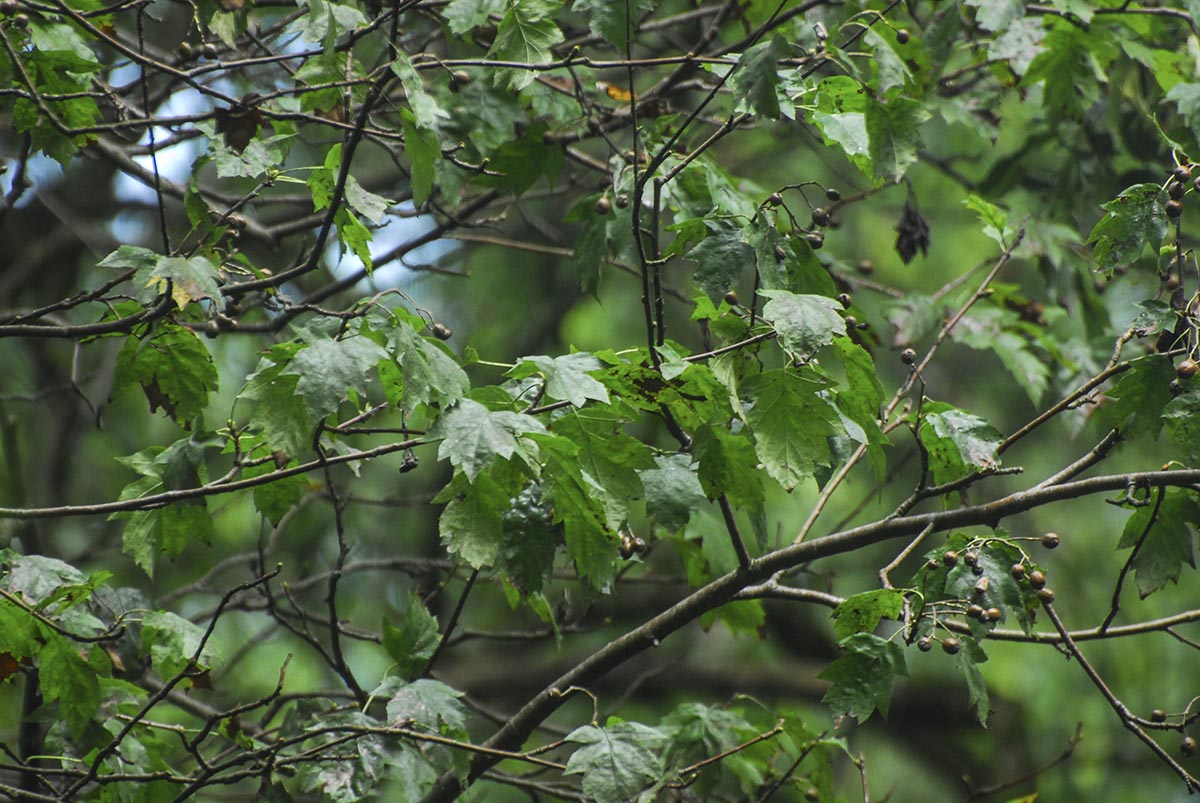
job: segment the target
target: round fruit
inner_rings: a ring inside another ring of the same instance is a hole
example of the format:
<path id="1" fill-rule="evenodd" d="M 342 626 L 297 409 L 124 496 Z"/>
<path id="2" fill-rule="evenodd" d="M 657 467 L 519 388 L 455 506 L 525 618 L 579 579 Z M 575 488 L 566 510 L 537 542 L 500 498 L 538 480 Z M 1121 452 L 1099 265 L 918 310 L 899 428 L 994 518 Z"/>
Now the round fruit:
<path id="1" fill-rule="evenodd" d="M 1200 363 L 1190 357 L 1183 360 L 1176 365 L 1176 373 L 1178 377 L 1186 379 L 1193 377 L 1200 371 Z"/>
<path id="2" fill-rule="evenodd" d="M 849 308 L 852 304 L 852 297 L 846 293 L 842 293 L 837 296 L 837 301 L 845 308 Z"/>
<path id="3" fill-rule="evenodd" d="M 17 13 L 12 20 L 12 25 L 18 29 L 24 29 L 28 27 L 30 19 L 28 15 L 23 13 Z"/>
<path id="4" fill-rule="evenodd" d="M 942 556 L 942 563 L 948 567 L 952 567 L 957 564 L 959 556 L 957 552 L 953 550 L 947 550 Z"/>
<path id="5" fill-rule="evenodd" d="M 1048 604 L 1053 602 L 1055 598 L 1054 592 L 1049 588 L 1044 587 L 1039 589 L 1037 593 L 1038 598 L 1044 603 Z"/>
<path id="6" fill-rule="evenodd" d="M 470 84 L 473 79 L 470 73 L 464 70 L 457 70 L 451 73 L 451 82 L 453 86 L 461 87 Z"/>
<path id="7" fill-rule="evenodd" d="M 978 619 L 982 621 L 987 621 L 987 614 L 984 608 L 977 604 L 969 604 L 966 610 L 966 615 L 971 618 Z"/>
<path id="8" fill-rule="evenodd" d="M 956 637 L 948 636 L 942 642 L 942 647 L 944 652 L 951 655 L 957 654 L 961 649 L 961 642 Z"/>
<path id="9" fill-rule="evenodd" d="M 626 193 L 619 193 L 615 198 L 614 202 L 617 207 L 621 209 L 627 208 L 630 202 L 629 197 Z"/>
<path id="10" fill-rule="evenodd" d="M 1026 574 L 1026 568 L 1024 564 L 1020 563 L 1015 563 L 1010 568 L 1010 573 L 1014 580 L 1019 581 L 1025 578 Z"/>
<path id="11" fill-rule="evenodd" d="M 435 322 L 430 327 L 430 332 L 437 338 L 441 340 L 448 340 L 453 334 L 452 330 L 447 326 L 439 322 Z"/>
<path id="12" fill-rule="evenodd" d="M 1193 187 L 1199 191 L 1200 191 L 1200 176 L 1197 176 L 1193 182 Z"/>
<path id="13" fill-rule="evenodd" d="M 184 41 L 179 44 L 176 50 L 178 56 L 184 60 L 190 60 L 195 54 L 195 49 L 191 43 Z M 4 5 L 0 2 L 0 6 Z"/>
<path id="14" fill-rule="evenodd" d="M 907 45 L 909 34 L 907 28 L 902 28 L 896 32 L 896 44 Z"/>
<path id="15" fill-rule="evenodd" d="M 933 644 L 933 638 L 926 636 L 918 639 L 917 644 L 918 649 L 923 652 L 928 652 L 932 650 Z"/>
<path id="16" fill-rule="evenodd" d="M 0 14 L 6 15 L 6 16 L 15 14 L 18 9 L 18 3 L 14 0 L 3 0 L 0 3 Z"/>
<path id="17" fill-rule="evenodd" d="M 857 327 L 859 322 L 855 316 L 849 315 L 845 317 L 845 323 L 847 328 Z"/>
<path id="18" fill-rule="evenodd" d="M 1048 549 L 1054 549 L 1058 547 L 1060 542 L 1060 538 L 1058 534 L 1053 532 L 1047 532 L 1041 537 L 1041 542 L 1044 547 Z"/>
<path id="19" fill-rule="evenodd" d="M 979 576 L 983 575 L 985 570 L 984 565 L 977 563 L 971 567 L 971 569 L 974 575 Z"/>
<path id="20" fill-rule="evenodd" d="M 602 195 L 596 199 L 596 215 L 606 215 L 612 211 L 612 201 L 608 200 L 608 195 Z"/>
<path id="21" fill-rule="evenodd" d="M 767 199 L 767 203 L 772 206 L 780 206 L 783 202 L 783 198 L 780 193 L 776 192 L 771 194 Z"/>
<path id="22" fill-rule="evenodd" d="M 730 290 L 724 294 L 724 301 L 731 306 L 739 306 L 739 300 L 737 294 L 734 290 Z"/>
<path id="23" fill-rule="evenodd" d="M 996 607 L 990 607 L 986 612 L 988 620 L 993 621 L 999 621 L 1003 618 L 1003 614 L 1002 610 Z"/>
<path id="24" fill-rule="evenodd" d="M 632 150 L 626 151 L 623 155 L 623 159 L 627 165 L 633 165 L 636 159 L 636 154 Z"/>
<path id="25" fill-rule="evenodd" d="M 1186 184 L 1176 181 L 1168 185 L 1168 192 L 1171 199 L 1176 200 L 1182 199 L 1186 192 Z"/>
<path id="26" fill-rule="evenodd" d="M 1195 755 L 1197 751 L 1197 742 L 1195 738 L 1190 736 L 1186 736 L 1181 741 L 1180 750 L 1183 755 L 1190 757 Z"/>
<path id="27" fill-rule="evenodd" d="M 1184 388 L 1180 383 L 1178 379 L 1172 379 L 1168 385 L 1168 389 L 1172 397 L 1180 396 L 1184 392 Z"/>
<path id="28" fill-rule="evenodd" d="M 836 189 L 831 187 L 825 190 L 825 195 L 828 200 L 835 202 L 839 201 L 841 198 L 841 193 Z"/>
<path id="29" fill-rule="evenodd" d="M 814 787 L 810 787 L 804 791 L 805 800 L 814 802 L 820 800 L 820 791 Z"/>
<path id="30" fill-rule="evenodd" d="M 939 568 L 939 564 L 937 560 L 933 558 L 929 558 L 926 563 L 926 568 L 931 571 L 935 570 Z"/>
<path id="31" fill-rule="evenodd" d="M 1151 713 L 1150 718 L 1152 722 L 1160 723 L 1165 722 L 1167 716 L 1165 711 L 1161 709 L 1154 709 Z"/>
<path id="32" fill-rule="evenodd" d="M 870 275 L 874 273 L 875 267 L 870 260 L 861 260 L 857 265 L 858 272 L 863 275 Z"/>
<path id="33" fill-rule="evenodd" d="M 817 207 L 812 210 L 812 221 L 815 226 L 822 227 L 827 226 L 830 221 L 829 215 L 827 211 L 820 207 Z"/>
<path id="34" fill-rule="evenodd" d="M 201 52 L 203 57 L 210 60 L 215 59 L 219 56 L 219 51 L 216 45 L 211 43 L 207 43 L 202 46 Z"/>
<path id="35" fill-rule="evenodd" d="M 906 348 L 901 352 L 900 356 L 902 363 L 906 365 L 913 365 L 916 361 L 917 355 L 914 349 L 910 348 Z"/>
<path id="36" fill-rule="evenodd" d="M 1029 580 L 1030 584 L 1035 590 L 1044 588 L 1046 583 L 1046 578 L 1043 572 L 1039 570 L 1035 570 L 1029 573 Z"/>
<path id="37" fill-rule="evenodd" d="M 805 236 L 810 245 L 814 250 L 818 250 L 824 245 L 824 236 L 821 232 L 817 231 L 815 232 L 811 232 Z"/>
<path id="38" fill-rule="evenodd" d="M 1165 210 L 1168 217 L 1173 219 L 1177 219 L 1181 216 L 1183 209 L 1182 203 L 1178 200 L 1173 199 L 1168 201 L 1165 206 Z"/>
<path id="39" fill-rule="evenodd" d="M 981 576 L 974 585 L 973 592 L 977 595 L 982 595 L 987 593 L 990 584 L 988 578 Z"/>
<path id="40" fill-rule="evenodd" d="M 1177 165 L 1174 169 L 1172 174 L 1177 181 L 1182 182 L 1186 182 L 1192 178 L 1190 165 Z"/>
<path id="41" fill-rule="evenodd" d="M 979 557 L 979 552 L 975 550 L 971 550 L 964 553 L 963 558 L 965 564 L 972 567 L 977 565 Z"/>

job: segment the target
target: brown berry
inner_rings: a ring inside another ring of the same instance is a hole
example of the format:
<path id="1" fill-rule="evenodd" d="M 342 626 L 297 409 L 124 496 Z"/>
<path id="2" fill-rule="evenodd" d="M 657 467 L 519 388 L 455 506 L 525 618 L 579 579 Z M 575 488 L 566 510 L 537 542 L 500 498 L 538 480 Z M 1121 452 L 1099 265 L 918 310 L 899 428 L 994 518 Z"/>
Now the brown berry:
<path id="1" fill-rule="evenodd" d="M 870 260 L 861 260 L 857 265 L 858 272 L 863 275 L 870 275 L 874 273 L 875 267 Z"/>
<path id="2" fill-rule="evenodd" d="M 1190 736 L 1185 736 L 1181 741 L 1180 746 L 1180 750 L 1183 755 L 1189 757 L 1196 755 L 1197 751 L 1197 742 L 1195 738 Z"/>
<path id="3" fill-rule="evenodd" d="M 900 358 L 903 364 L 912 366 L 911 365 L 915 364 L 917 357 L 915 350 L 911 348 L 906 348 L 900 353 Z"/>
<path id="4" fill-rule="evenodd" d="M 818 789 L 814 787 L 810 787 L 805 790 L 804 795 L 806 801 L 815 802 L 820 800 L 820 793 Z"/>
<path id="5" fill-rule="evenodd" d="M 13 27 L 20 29 L 24 29 L 28 27 L 30 20 L 29 16 L 23 13 L 19 13 L 13 16 L 12 23 Z"/>
<path id="6" fill-rule="evenodd" d="M 896 32 L 896 42 L 901 45 L 907 44 L 910 39 L 910 32 L 906 29 L 901 29 Z"/>
<path id="7" fill-rule="evenodd" d="M 453 334 L 452 330 L 447 326 L 439 322 L 435 322 L 430 327 L 430 331 L 438 340 L 448 340 Z"/>
<path id="8" fill-rule="evenodd" d="M 195 56 L 195 48 L 190 42 L 184 41 L 177 46 L 176 52 L 180 59 L 189 60 Z M 0 7 L 2 7 L 4 3 L 0 3 Z"/>
<path id="9" fill-rule="evenodd" d="M 774 250 L 774 255 L 777 262 L 781 262 L 785 261 L 787 255 L 785 250 L 783 246 L 777 245 Z"/>
<path id="10" fill-rule="evenodd" d="M 974 575 L 979 576 L 983 575 L 985 570 L 984 565 L 977 563 L 971 566 L 971 569 Z"/>
<path id="11" fill-rule="evenodd" d="M 1035 570 L 1029 573 L 1029 580 L 1031 587 L 1036 590 L 1044 588 L 1046 583 L 1046 578 L 1043 572 L 1039 570 Z"/>
<path id="12" fill-rule="evenodd" d="M 204 58 L 211 60 L 218 58 L 219 54 L 219 50 L 215 44 L 211 43 L 207 43 L 202 46 L 201 53 Z"/>
<path id="13" fill-rule="evenodd" d="M 844 320 L 847 328 L 852 328 L 857 327 L 859 322 L 856 317 L 851 315 L 847 315 Z"/>
<path id="14" fill-rule="evenodd" d="M 971 550 L 964 553 L 963 558 L 965 564 L 972 567 L 977 565 L 979 558 L 979 554 L 977 550 Z"/>
<path id="15" fill-rule="evenodd" d="M 840 293 L 835 299 L 845 308 L 849 308 L 852 304 L 852 297 L 847 293 Z"/>
<path id="16" fill-rule="evenodd" d="M 1044 603 L 1048 604 L 1053 602 L 1055 598 L 1054 592 L 1049 587 L 1040 588 L 1037 593 L 1038 598 Z"/>
<path id="17" fill-rule="evenodd" d="M 807 233 L 806 238 L 811 247 L 815 250 L 819 250 L 824 244 L 824 234 L 819 231 Z"/>
<path id="18" fill-rule="evenodd" d="M 1173 177 L 1179 182 L 1188 182 L 1192 176 L 1190 165 L 1182 164 L 1175 167 L 1172 173 Z"/>
<path id="19" fill-rule="evenodd" d="M 611 202 L 607 196 L 602 196 L 596 200 L 594 207 L 597 214 L 606 215 L 611 211 Z"/>
<path id="20" fill-rule="evenodd" d="M 1165 711 L 1161 709 L 1154 709 L 1150 715 L 1151 722 L 1160 723 L 1165 722 L 1167 716 Z"/>
<path id="21" fill-rule="evenodd" d="M 1025 578 L 1026 574 L 1026 568 L 1024 564 L 1020 563 L 1015 563 L 1010 568 L 1010 574 L 1014 580 L 1019 581 Z"/>
<path id="22" fill-rule="evenodd" d="M 1178 377 L 1185 379 L 1193 377 L 1200 371 L 1200 363 L 1190 357 L 1183 360 L 1176 365 L 1176 373 Z"/>
<path id="23" fill-rule="evenodd" d="M 1200 191 L 1200 176 L 1197 176 L 1193 182 L 1193 187 L 1198 191 Z"/>
<path id="24" fill-rule="evenodd" d="M 3 0 L 0 3 L 0 14 L 7 16 L 17 13 L 19 7 L 16 0 Z"/>
<path id="25" fill-rule="evenodd" d="M 1054 532 L 1047 532 L 1041 536 L 1041 542 L 1044 547 L 1051 550 L 1057 548 L 1060 542 L 1060 538 L 1058 534 Z"/>
<path id="26" fill-rule="evenodd" d="M 1171 199 L 1177 200 L 1181 200 L 1184 196 L 1186 192 L 1186 184 L 1176 181 L 1168 185 L 1168 192 Z"/>
<path id="27" fill-rule="evenodd" d="M 473 79 L 471 74 L 464 70 L 456 70 L 451 73 L 451 89 L 455 90 L 471 83 Z"/>
<path id="28" fill-rule="evenodd" d="M 978 619 L 986 622 L 987 616 L 985 609 L 980 605 L 972 603 L 966 607 L 966 615 L 971 618 Z"/>
<path id="29" fill-rule="evenodd" d="M 977 595 L 982 595 L 987 593 L 990 584 L 988 578 L 980 576 L 973 587 L 973 592 Z"/>
<path id="30" fill-rule="evenodd" d="M 773 206 L 780 206 L 783 202 L 783 196 L 777 192 L 770 195 L 767 200 L 768 205 Z"/>
<path id="31" fill-rule="evenodd" d="M 1183 207 L 1181 201 L 1173 199 L 1168 201 L 1165 206 L 1165 210 L 1168 217 L 1173 219 L 1177 219 L 1182 215 Z"/>
<path id="32" fill-rule="evenodd" d="M 926 636 L 918 639 L 917 644 L 918 649 L 923 652 L 928 652 L 932 650 L 933 644 L 933 638 Z"/>
<path id="33" fill-rule="evenodd" d="M 987 619 L 991 621 L 1000 621 L 1003 617 L 1003 611 L 997 607 L 991 607 L 986 610 Z"/>
<path id="34" fill-rule="evenodd" d="M 737 293 L 733 290 L 728 290 L 724 296 L 724 301 L 731 306 L 739 306 L 739 301 Z"/>
<path id="35" fill-rule="evenodd" d="M 948 636 L 942 642 L 942 647 L 944 652 L 951 655 L 957 654 L 961 649 L 961 642 L 956 637 Z"/>
<path id="36" fill-rule="evenodd" d="M 836 189 L 831 187 L 825 189 L 825 195 L 828 200 L 834 202 L 840 201 L 841 197 L 841 193 Z"/>
<path id="37" fill-rule="evenodd" d="M 954 567 L 958 562 L 959 556 L 957 552 L 953 550 L 947 550 L 942 556 L 942 563 L 948 567 Z"/>

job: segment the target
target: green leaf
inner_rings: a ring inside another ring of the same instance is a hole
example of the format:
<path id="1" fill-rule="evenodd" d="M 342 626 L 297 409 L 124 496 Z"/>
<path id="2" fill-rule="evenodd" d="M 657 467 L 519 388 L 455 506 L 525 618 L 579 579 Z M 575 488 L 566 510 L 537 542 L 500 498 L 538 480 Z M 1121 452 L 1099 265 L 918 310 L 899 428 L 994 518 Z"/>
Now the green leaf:
<path id="1" fill-rule="evenodd" d="M 928 453 L 929 465 L 936 483 L 948 482 L 967 475 L 971 470 L 984 471 L 996 468 L 1000 463 L 996 450 L 1005 438 L 983 418 L 943 403 L 930 403 L 925 406 L 925 414 L 918 433 Z"/>
<path id="2" fill-rule="evenodd" d="M 578 279 L 581 290 L 585 293 L 595 296 L 600 285 L 602 270 L 608 256 L 607 219 L 597 214 L 593 214 L 586 221 L 575 243 L 570 265 Z"/>
<path id="3" fill-rule="evenodd" d="M 837 394 L 837 406 L 842 413 L 859 426 L 866 438 L 868 461 L 878 481 L 882 482 L 886 469 L 886 457 L 883 450 L 888 441 L 881 428 L 878 419 L 884 395 L 875 365 L 869 352 L 846 337 L 838 337 L 833 339 L 842 359 L 847 386 Z"/>
<path id="4" fill-rule="evenodd" d="M 1170 358 L 1163 355 L 1151 354 L 1133 361 L 1130 369 L 1124 372 L 1105 396 L 1108 401 L 1099 408 L 1099 416 L 1106 425 L 1119 430 L 1128 439 L 1145 436 L 1156 439 L 1163 425 L 1162 416 L 1165 408 L 1171 400 L 1170 383 L 1176 377 Z"/>
<path id="5" fill-rule="evenodd" d="M 543 64 L 554 60 L 553 47 L 563 41 L 563 35 L 553 17 L 562 4 L 560 0 L 509 0 L 507 9 L 498 27 L 495 39 L 487 54 L 490 59 L 529 64 Z M 504 80 L 511 90 L 520 90 L 532 83 L 536 75 L 532 70 L 507 69 L 499 71 L 497 78 Z"/>
<path id="6" fill-rule="evenodd" d="M 555 420 L 554 433 L 572 443 L 578 450 L 576 461 L 582 480 L 586 485 L 589 495 L 595 498 L 603 508 L 605 525 L 612 530 L 619 528 L 628 517 L 630 503 L 643 497 L 643 485 L 637 470 L 655 467 L 650 451 L 642 442 L 618 431 L 625 419 L 611 411 L 594 406 L 572 411 Z"/>
<path id="7" fill-rule="evenodd" d="M 348 175 L 344 191 L 346 200 L 350 207 L 376 225 L 380 224 L 386 211 L 393 203 L 385 198 L 364 189 L 353 175 Z"/>
<path id="8" fill-rule="evenodd" d="M 975 18 L 979 25 L 986 30 L 996 32 L 1003 31 L 1014 21 L 1025 16 L 1025 3 L 1021 0 L 966 0 L 966 5 L 977 9 L 975 13 Z"/>
<path id="9" fill-rule="evenodd" d="M 1155 513 L 1154 504 L 1137 508 L 1127 521 L 1117 549 L 1133 548 L 1141 541 L 1141 546 L 1133 557 L 1132 564 L 1139 596 L 1143 599 L 1166 586 L 1168 582 L 1178 583 L 1183 563 L 1195 569 L 1195 539 L 1192 528 L 1200 519 L 1200 505 L 1185 491 L 1168 491 L 1151 524 L 1151 515 Z"/>
<path id="10" fill-rule="evenodd" d="M 808 369 L 802 371 L 787 368 L 766 371 L 746 382 L 742 390 L 742 397 L 746 404 L 744 416 L 754 435 L 757 453 L 768 473 L 789 491 L 812 474 L 817 466 L 828 465 L 831 457 L 827 437 L 843 433 L 840 417 L 826 398 L 820 395 L 827 385 Z"/>
<path id="11" fill-rule="evenodd" d="M 529 127 L 520 138 L 506 142 L 490 154 L 488 166 L 490 174 L 480 177 L 476 180 L 479 185 L 501 187 L 518 195 L 523 193 L 544 177 L 552 187 L 557 179 L 565 162 L 562 147 L 556 144 L 548 144 L 543 137 L 549 129 L 545 123 L 538 123 Z"/>
<path id="12" fill-rule="evenodd" d="M 1183 456 L 1193 464 L 1200 459 L 1200 391 L 1192 391 L 1174 398 L 1163 408 L 1162 417 L 1166 429 L 1173 442 L 1179 447 Z"/>
<path id="13" fill-rule="evenodd" d="M 705 493 L 709 499 L 715 499 L 724 492 L 736 507 L 750 512 L 761 511 L 764 500 L 763 482 L 758 469 L 758 457 L 751 439 L 743 434 L 735 434 L 722 427 L 712 427 L 705 425 L 695 432 L 693 438 L 693 454 L 699 462 L 698 478 Z"/>
<path id="14" fill-rule="evenodd" d="M 435 132 L 418 124 L 414 115 L 407 110 L 402 110 L 401 118 L 404 135 L 405 153 L 409 160 L 411 185 L 414 205 L 419 208 L 423 206 L 431 195 L 435 177 L 435 167 L 442 155 L 440 143 Z"/>
<path id="15" fill-rule="evenodd" d="M 460 36 L 473 28 L 487 24 L 492 16 L 500 17 L 505 12 L 506 0 L 453 0 L 445 8 L 443 13 L 447 21 L 451 32 Z"/>
<path id="16" fill-rule="evenodd" d="M 1158 185 L 1151 182 L 1130 186 L 1115 199 L 1101 206 L 1109 213 L 1097 223 L 1086 241 L 1093 246 L 1093 256 L 1099 269 L 1109 276 L 1117 268 L 1127 268 L 1140 258 L 1147 246 L 1157 249 L 1166 235 L 1168 223 L 1165 214 L 1166 192 Z"/>
<path id="17" fill-rule="evenodd" d="M 409 317 L 396 311 L 393 316 L 395 323 L 388 336 L 388 350 L 394 362 L 379 364 L 380 376 L 389 402 L 410 414 L 423 405 L 439 408 L 448 406 L 461 399 L 471 385 L 464 371 L 441 343 L 419 335 Z"/>
<path id="18" fill-rule="evenodd" d="M 610 720 L 606 728 L 590 725 L 577 728 L 566 737 L 566 741 L 583 745 L 570 755 L 565 774 L 582 774 L 582 791 L 598 803 L 625 803 L 656 783 L 663 775 L 662 761 L 654 751 L 660 748 L 665 741 L 664 735 L 656 729 L 637 723 Z"/>
<path id="19" fill-rule="evenodd" d="M 985 727 L 991 712 L 989 696 L 985 680 L 978 667 L 975 652 L 969 648 L 961 651 L 957 657 L 960 668 L 963 670 L 969 693 L 969 707 L 976 720 Z"/>
<path id="20" fill-rule="evenodd" d="M 736 97 L 745 101 L 756 114 L 774 120 L 781 116 L 778 88 L 780 83 L 778 60 L 786 57 L 790 51 L 786 42 L 780 35 L 774 35 L 752 47 L 741 55 L 730 82 L 730 86 Z"/>
<path id="21" fill-rule="evenodd" d="M 630 16 L 634 23 L 653 7 L 651 0 L 573 0 L 572 9 L 589 17 L 589 30 L 620 53 L 624 53 L 630 34 Z"/>
<path id="22" fill-rule="evenodd" d="M 830 681 L 831 685 L 822 700 L 836 712 L 855 717 L 862 723 L 877 709 L 886 718 L 890 704 L 892 687 L 895 677 L 908 675 L 903 649 L 897 644 L 868 633 L 857 633 L 841 642 L 842 655 L 822 671 L 817 677 Z"/>
<path id="23" fill-rule="evenodd" d="M 436 425 L 430 436 L 442 439 L 438 453 L 439 459 L 448 459 L 472 481 L 498 457 L 507 460 L 516 455 L 532 467 L 537 465 L 533 442 L 524 437 L 530 433 L 546 433 L 545 427 L 534 417 L 509 411 L 491 411 L 478 402 L 463 398 Z"/>
<path id="24" fill-rule="evenodd" d="M 784 349 L 792 359 L 798 362 L 805 362 L 812 358 L 819 349 L 832 343 L 835 337 L 845 335 L 845 321 L 840 313 L 841 305 L 837 300 L 822 295 L 794 294 L 784 290 L 761 290 L 759 294 L 771 299 L 764 305 L 762 315 L 774 325 Z"/>
<path id="25" fill-rule="evenodd" d="M 687 254 L 688 258 L 696 262 L 695 281 L 708 295 L 715 302 L 733 288 L 744 271 L 755 264 L 754 250 L 743 238 L 740 230 L 729 226 L 721 226 L 708 234 L 704 240 Z"/>
<path id="26" fill-rule="evenodd" d="M 509 508 L 503 515 L 503 541 L 500 565 L 506 577 L 519 594 L 527 599 L 541 591 L 553 570 L 555 556 L 562 537 L 562 527 L 555 523 L 553 507 L 543 496 L 541 485 L 531 481 L 512 499 Z"/>
<path id="27" fill-rule="evenodd" d="M 101 700 L 99 684 L 96 669 L 83 659 L 69 640 L 56 634 L 50 636 L 38 655 L 38 679 L 42 696 L 46 702 L 58 702 L 62 717 L 73 734 L 80 737 L 87 725 L 98 712 Z"/>
<path id="28" fill-rule="evenodd" d="M 738 708 L 730 709 L 693 702 L 686 702 L 680 704 L 660 721 L 657 729 L 668 736 L 664 756 L 667 766 L 673 769 L 691 765 L 715 755 L 721 754 L 757 735 L 757 729 Z"/>
<path id="29" fill-rule="evenodd" d="M 574 407 L 583 407 L 589 399 L 607 404 L 609 400 L 608 392 L 604 385 L 589 374 L 604 369 L 599 360 L 590 353 L 579 352 L 557 357 L 539 356 L 523 357 L 508 374 L 518 379 L 538 374 L 544 377 L 544 394 L 552 399 L 569 401 Z"/>
<path id="30" fill-rule="evenodd" d="M 930 117 L 930 113 L 920 101 L 897 95 L 884 104 L 868 98 L 865 111 L 865 123 L 869 144 L 869 152 L 876 182 L 897 181 L 903 178 L 909 166 L 915 161 L 922 142 L 919 130 L 922 123 Z"/>
<path id="31" fill-rule="evenodd" d="M 644 470 L 639 473 L 646 497 L 647 513 L 657 523 L 673 533 L 685 527 L 691 516 L 705 501 L 705 494 L 691 460 L 687 455 L 673 454 L 655 457 L 657 468 Z"/>
<path id="32" fill-rule="evenodd" d="M 857 633 L 871 633 L 882 618 L 897 620 L 903 608 L 904 594 L 896 589 L 878 589 L 857 594 L 847 598 L 835 608 L 833 614 L 835 635 L 840 642 Z"/>
<path id="33" fill-rule="evenodd" d="M 207 405 L 208 395 L 217 388 L 218 376 L 211 356 L 197 335 L 188 329 L 168 320 L 159 320 L 142 337 L 128 336 L 118 354 L 112 395 L 116 396 L 135 385 L 141 386 L 153 412 L 160 407 L 181 426 L 188 428 Z"/>
<path id="34" fill-rule="evenodd" d="M 297 341 L 273 346 L 260 361 L 256 371 L 250 376 L 239 397 L 258 402 L 251 417 L 251 423 L 259 429 L 263 440 L 288 455 L 298 458 L 311 448 L 316 425 L 303 398 L 295 392 L 301 378 L 296 373 L 284 374 L 288 362 L 301 347 Z"/>
<path id="35" fill-rule="evenodd" d="M 441 539 L 446 548 L 475 568 L 497 564 L 503 540 L 503 515 L 509 506 L 510 494 L 487 473 L 477 474 L 471 484 L 452 482 L 442 494 L 453 490 L 457 491 L 443 511 L 439 520 Z"/>
<path id="36" fill-rule="evenodd" d="M 463 694 L 440 681 L 425 677 L 405 684 L 389 677 L 371 696 L 389 696 L 386 708 L 389 724 L 393 727 L 410 727 L 416 725 L 436 733 L 445 733 L 448 729 L 461 732 L 465 728 L 468 713 L 461 701 Z"/>
<path id="37" fill-rule="evenodd" d="M 553 504 L 554 520 L 563 523 L 566 549 L 580 576 L 596 589 L 608 590 L 619 566 L 619 553 L 612 527 L 606 525 L 606 510 L 602 502 L 594 497 L 593 484 L 586 479 L 575 460 L 556 460 L 547 466 L 545 491 L 547 499 Z"/>
<path id="38" fill-rule="evenodd" d="M 1065 20 L 1058 20 L 1042 41 L 1043 50 L 1030 64 L 1021 83 L 1025 87 L 1044 82 L 1043 103 L 1047 110 L 1067 118 L 1077 118 L 1099 98 L 1098 79 L 1103 80 L 1102 66 L 1116 56 L 1116 48 L 1102 37 L 1094 35 Z"/>
<path id="39" fill-rule="evenodd" d="M 419 128 L 435 133 L 442 121 L 449 118 L 449 114 L 441 107 L 436 99 L 428 92 L 420 75 L 413 65 L 409 55 L 402 50 L 393 51 L 391 67 L 393 73 L 400 79 L 405 91 L 408 102 L 407 106 Z"/>
<path id="40" fill-rule="evenodd" d="M 163 680 L 171 679 L 185 672 L 201 672 L 209 670 L 217 659 L 211 644 L 206 644 L 202 652 L 200 648 L 203 641 L 204 630 L 186 619 L 168 611 L 153 611 L 146 614 L 142 621 L 141 631 L 143 644 L 150 654 L 152 666 Z M 198 660 L 193 664 L 194 656 Z"/>
<path id="41" fill-rule="evenodd" d="M 327 152 L 322 166 L 313 170 L 310 174 L 307 182 L 313 201 L 314 211 L 320 211 L 329 207 L 332 200 L 337 177 L 340 171 L 342 148 L 341 143 L 335 143 Z"/>
<path id="42" fill-rule="evenodd" d="M 875 176 L 875 167 L 872 160 L 870 138 L 868 134 L 866 116 L 862 111 L 829 113 L 819 111 L 812 114 L 812 120 L 821 131 L 826 145 L 837 145 L 842 150 L 848 161 L 873 180 Z"/>
<path id="43" fill-rule="evenodd" d="M 383 617 L 381 633 L 383 647 L 395 663 L 398 674 L 405 679 L 413 679 L 421 672 L 428 660 L 433 654 L 439 642 L 439 628 L 437 620 L 431 615 L 415 592 L 409 590 L 400 599 L 398 620 L 394 624 L 388 616 Z"/>
<path id="44" fill-rule="evenodd" d="M 979 196 L 971 193 L 963 203 L 978 214 L 983 224 L 983 233 L 995 241 L 1003 248 L 1007 248 L 1015 236 L 1015 231 L 1009 223 L 1007 215 L 1000 208 Z"/>
<path id="45" fill-rule="evenodd" d="M 368 375 L 379 361 L 389 356 L 381 346 L 366 336 L 349 336 L 337 340 L 314 333 L 306 346 L 298 351 L 282 371 L 282 375 L 295 375 L 299 377 L 295 391 L 302 399 L 312 419 L 319 420 L 336 411 L 344 399 L 352 393 L 362 398 L 366 396 Z"/>
<path id="46" fill-rule="evenodd" d="M 1187 122 L 1196 141 L 1200 143 L 1200 83 L 1177 83 L 1167 92 L 1165 99 L 1174 103 L 1183 117 Z"/>

